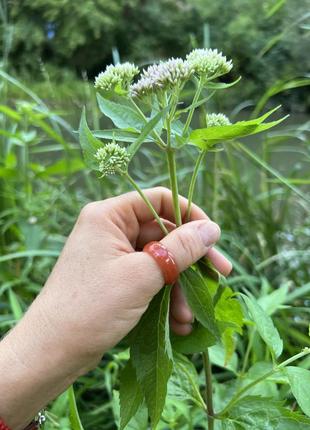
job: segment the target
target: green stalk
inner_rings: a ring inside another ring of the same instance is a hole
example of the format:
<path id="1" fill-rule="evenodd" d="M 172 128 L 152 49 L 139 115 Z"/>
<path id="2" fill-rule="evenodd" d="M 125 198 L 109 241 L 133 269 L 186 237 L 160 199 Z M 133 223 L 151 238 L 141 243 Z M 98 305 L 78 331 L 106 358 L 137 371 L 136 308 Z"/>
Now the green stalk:
<path id="1" fill-rule="evenodd" d="M 162 138 L 161 137 L 157 132 L 158 131 L 154 130 L 152 132 L 153 137 L 157 140 L 158 145 L 162 148 L 164 148 L 166 145 Z M 142 111 L 132 98 L 130 98 L 130 100 L 136 110 L 145 123 L 147 123 L 147 119 L 146 117 Z"/>
<path id="2" fill-rule="evenodd" d="M 244 394 L 253 387 L 267 378 L 271 376 L 278 371 L 295 361 L 305 356 L 310 354 L 310 348 L 307 347 L 301 352 L 288 359 L 276 366 L 271 370 L 253 381 L 245 386 L 236 393 L 226 406 L 220 413 L 216 414 L 217 418 L 223 415 L 230 410 L 243 395 Z"/>
<path id="3" fill-rule="evenodd" d="M 171 189 L 172 193 L 174 210 L 175 216 L 175 220 L 176 226 L 180 226 L 182 224 L 181 209 L 180 211 L 179 199 L 178 186 L 176 169 L 175 152 L 173 148 L 169 147 L 167 147 L 166 151 L 168 167 L 169 170 L 170 184 Z"/>
<path id="4" fill-rule="evenodd" d="M 155 209 L 152 204 L 143 191 L 129 174 L 128 172 L 124 173 L 124 171 L 122 174 L 139 194 L 142 198 L 145 203 L 150 210 L 160 227 L 164 234 L 166 235 L 169 233 Z"/>
<path id="5" fill-rule="evenodd" d="M 194 190 L 195 190 L 196 181 L 198 176 L 199 168 L 204 157 L 207 151 L 206 150 L 202 150 L 199 155 L 196 161 L 196 162 L 192 176 L 190 183 L 188 195 L 188 204 L 186 216 L 186 221 L 189 221 L 190 219 L 191 207 L 193 199 Z"/>
<path id="6" fill-rule="evenodd" d="M 214 418 L 213 399 L 212 378 L 212 373 L 211 364 L 209 356 L 208 349 L 207 351 L 203 353 L 202 352 L 205 375 L 206 383 L 206 389 L 205 393 L 207 409 L 208 417 L 208 430 L 214 430 Z"/>
<path id="7" fill-rule="evenodd" d="M 204 85 L 204 80 L 202 79 L 200 79 L 197 87 L 196 92 L 193 99 L 191 108 L 187 117 L 185 125 L 183 130 L 182 135 L 185 136 L 187 132 L 189 127 L 192 120 L 193 115 L 195 110 L 195 106 L 198 101 Z"/>

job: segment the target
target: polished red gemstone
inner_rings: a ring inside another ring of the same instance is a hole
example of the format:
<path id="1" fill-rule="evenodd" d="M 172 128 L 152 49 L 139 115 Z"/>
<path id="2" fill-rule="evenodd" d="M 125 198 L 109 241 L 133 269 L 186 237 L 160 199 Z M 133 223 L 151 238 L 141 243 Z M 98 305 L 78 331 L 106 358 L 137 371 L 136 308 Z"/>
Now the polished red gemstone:
<path id="1" fill-rule="evenodd" d="M 149 254 L 156 262 L 160 268 L 163 274 L 166 285 L 173 285 L 177 280 L 179 275 L 179 271 L 177 265 L 173 256 L 169 251 L 162 243 L 156 241 L 152 241 L 144 246 L 143 251 Z"/>

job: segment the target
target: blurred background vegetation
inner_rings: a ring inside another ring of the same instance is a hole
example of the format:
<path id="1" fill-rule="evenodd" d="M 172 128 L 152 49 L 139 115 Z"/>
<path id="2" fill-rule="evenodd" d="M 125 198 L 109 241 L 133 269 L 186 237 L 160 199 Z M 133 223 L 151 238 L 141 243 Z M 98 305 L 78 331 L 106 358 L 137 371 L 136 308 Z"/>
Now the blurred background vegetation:
<path id="1" fill-rule="evenodd" d="M 105 198 L 128 190 L 127 186 L 114 179 L 99 182 L 84 166 L 76 132 L 82 107 L 86 104 L 89 121 L 96 130 L 103 124 L 96 106 L 92 82 L 96 74 L 112 62 L 130 60 L 142 67 L 158 59 L 184 55 L 194 47 L 216 47 L 235 62 L 229 78 L 230 82 L 242 75 L 242 82 L 225 92 L 220 92 L 200 111 L 223 111 L 234 121 L 282 103 L 282 113 L 290 113 L 290 118 L 280 127 L 253 139 L 229 144 L 224 151 L 211 154 L 200 174 L 195 199 L 222 227 L 221 249 L 231 256 L 235 271 L 228 281 L 236 290 L 248 289 L 257 297 L 274 303 L 274 320 L 285 342 L 285 354 L 290 355 L 310 344 L 308 333 L 310 293 L 309 250 L 310 241 L 309 192 L 309 104 L 309 4 L 307 0 L 160 0 L 22 0 L 0 0 L 0 95 L 0 334 L 4 334 L 21 316 L 42 286 L 82 206 L 90 200 Z M 105 356 L 100 367 L 80 380 L 76 387 L 76 396 L 84 429 L 115 429 L 118 417 L 117 404 L 118 372 L 126 356 L 119 346 Z M 169 178 L 157 172 L 164 172 L 163 162 L 152 146 L 145 146 L 131 171 L 143 186 L 167 185 Z M 200 429 L 203 421 L 196 409 L 170 398 L 160 429 Z M 67 392 L 49 407 L 48 429 L 70 429 L 68 410 L 73 409 L 72 396 Z M 239 341 L 233 369 L 225 367 L 216 357 L 216 397 L 223 394 L 222 382 L 229 382 L 233 372 L 242 365 L 247 345 L 247 336 Z M 181 192 L 187 194 L 187 181 L 195 153 L 189 149 L 178 161 Z M 253 336 L 249 359 L 250 365 L 269 359 L 258 337 Z M 274 397 L 285 398 L 286 394 L 275 385 L 260 388 Z M 197 367 L 201 366 L 200 357 L 195 357 Z M 301 364 L 310 369 L 309 360 Z"/>

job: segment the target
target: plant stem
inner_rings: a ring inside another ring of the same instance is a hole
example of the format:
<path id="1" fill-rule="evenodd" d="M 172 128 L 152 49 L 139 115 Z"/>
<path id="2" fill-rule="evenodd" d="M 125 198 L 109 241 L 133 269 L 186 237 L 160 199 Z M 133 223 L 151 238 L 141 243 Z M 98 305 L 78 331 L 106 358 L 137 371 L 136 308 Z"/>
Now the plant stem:
<path id="1" fill-rule="evenodd" d="M 255 332 L 257 330 L 253 329 L 252 330 L 249 334 L 248 344 L 247 347 L 243 361 L 243 367 L 242 365 L 241 375 L 243 375 L 245 374 L 248 363 L 249 358 L 253 343 Z"/>
<path id="2" fill-rule="evenodd" d="M 206 150 L 202 150 L 199 154 L 198 158 L 197 158 L 196 162 L 192 176 L 190 183 L 188 195 L 188 204 L 186 216 L 186 221 L 189 221 L 190 217 L 192 201 L 197 178 L 198 176 L 199 168 L 204 157 L 207 151 Z"/>
<path id="3" fill-rule="evenodd" d="M 179 199 L 178 186 L 176 169 L 175 152 L 173 148 L 169 147 L 170 148 L 167 147 L 166 151 L 168 167 L 169 170 L 170 184 L 171 189 L 172 193 L 174 210 L 175 216 L 175 220 L 176 226 L 180 226 L 182 224 L 181 209 L 180 211 Z"/>
<path id="4" fill-rule="evenodd" d="M 195 106 L 198 101 L 204 85 L 204 82 L 201 78 L 200 80 L 197 87 L 196 92 L 193 99 L 191 108 L 188 114 L 185 125 L 183 130 L 182 135 L 185 136 L 187 132 L 189 127 L 192 120 L 193 115 L 195 110 Z"/>
<path id="5" fill-rule="evenodd" d="M 208 417 L 208 430 L 214 430 L 214 419 L 213 400 L 212 379 L 212 373 L 211 364 L 209 356 L 208 349 L 207 351 L 202 353 L 203 359 L 204 368 L 206 385 L 206 389 L 205 393 L 207 409 Z"/>
<path id="6" fill-rule="evenodd" d="M 148 121 L 146 117 L 142 111 L 132 98 L 130 98 L 130 100 L 136 110 L 145 123 L 147 124 Z M 157 142 L 160 147 L 163 148 L 167 145 L 165 143 L 163 140 L 159 135 L 156 130 L 153 130 L 152 133 L 153 137 L 159 142 Z"/>
<path id="7" fill-rule="evenodd" d="M 123 175 L 129 182 L 139 194 L 142 198 L 158 223 L 161 229 L 166 236 L 169 233 L 155 209 L 152 204 L 143 191 L 129 174 L 126 172 L 127 173 L 123 173 Z"/>
<path id="8" fill-rule="evenodd" d="M 219 416 L 223 415 L 230 410 L 233 405 L 238 401 L 243 394 L 256 385 L 275 373 L 288 365 L 293 362 L 301 358 L 306 355 L 310 355 L 310 348 L 305 348 L 304 350 L 276 366 L 271 370 L 260 377 L 256 379 L 250 383 L 246 385 L 236 393 L 226 406 L 221 412 L 216 415 Z"/>

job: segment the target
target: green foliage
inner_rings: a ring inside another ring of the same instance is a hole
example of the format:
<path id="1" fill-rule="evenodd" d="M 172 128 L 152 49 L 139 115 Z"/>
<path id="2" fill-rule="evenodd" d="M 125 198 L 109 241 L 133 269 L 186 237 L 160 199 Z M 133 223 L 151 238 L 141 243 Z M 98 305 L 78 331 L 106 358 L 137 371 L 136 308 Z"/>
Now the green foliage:
<path id="1" fill-rule="evenodd" d="M 125 367 L 121 381 L 121 429 L 125 427 L 145 403 L 150 417 L 152 429 L 161 428 L 161 420 L 165 421 L 169 408 L 168 393 L 175 403 L 185 399 L 197 407 L 208 412 L 208 428 L 212 430 L 216 419 L 223 428 L 251 428 L 255 422 L 260 429 L 267 425 L 274 425 L 281 429 L 293 422 L 298 427 L 309 423 L 303 415 L 291 412 L 275 399 L 270 402 L 267 409 L 262 409 L 263 396 L 272 393 L 277 399 L 276 374 L 293 362 L 309 354 L 310 350 L 306 349 L 281 363 L 275 361 L 283 351 L 283 341 L 270 316 L 285 302 L 288 290 L 285 286 L 276 294 L 262 296 L 260 304 L 252 294 L 242 294 L 251 321 L 246 323 L 252 329 L 244 356 L 241 372 L 238 372 L 238 360 L 236 354 L 236 334 L 243 335 L 244 316 L 240 303 L 230 287 L 220 282 L 218 273 L 202 260 L 180 274 L 180 285 L 195 318 L 192 332 L 184 341 L 179 336 L 170 334 L 168 320 L 170 286 L 166 286 L 151 302 L 148 309 L 128 339 L 130 346 L 130 361 Z M 228 148 L 226 142 L 262 132 L 280 124 L 283 120 L 264 122 L 277 108 L 270 111 L 258 118 L 229 125 L 218 126 L 210 125 L 203 129 L 189 131 L 195 109 L 209 101 L 213 94 L 207 98 L 203 97 L 203 88 L 211 85 L 205 76 L 195 76 L 198 82 L 194 96 L 188 107 L 177 112 L 177 106 L 182 101 L 183 93 L 193 76 L 172 80 L 170 84 L 159 88 L 155 81 L 161 78 L 163 64 L 156 69 L 151 86 L 143 74 L 134 88 L 147 84 L 147 96 L 142 90 L 135 101 L 129 88 L 121 99 L 118 94 L 108 94 L 117 101 L 98 96 L 99 109 L 120 129 L 114 133 L 120 137 L 119 142 L 123 143 L 128 136 L 129 151 L 134 148 L 131 158 L 144 148 L 147 141 L 155 143 L 166 155 L 177 226 L 181 221 L 178 200 L 178 186 L 175 153 L 183 151 L 190 143 L 198 146 L 200 151 L 189 186 L 189 209 L 191 204 L 199 168 L 204 156 L 212 146 L 221 142 L 224 149 Z M 235 376 L 231 389 L 222 399 L 224 403 L 215 402 L 216 410 L 221 410 L 214 415 L 212 393 L 211 363 L 233 372 Z M 204 358 L 207 392 L 205 402 L 201 396 L 197 375 L 187 359 L 179 352 L 191 354 L 204 351 Z M 265 342 L 274 366 L 260 369 L 248 368 L 248 363 L 254 343 L 260 343 Z M 97 150 L 98 140 L 89 129 L 82 115 L 81 146 L 88 146 L 90 155 Z M 120 172 L 137 190 L 159 222 L 156 213 L 140 187 L 128 173 Z M 292 391 L 296 398 L 304 397 L 304 390 L 298 391 L 292 386 Z M 109 135 L 106 130 L 94 133 L 105 140 Z M 226 86 L 213 84 L 213 91 L 222 90 Z M 220 121 L 230 124 L 224 116 L 215 115 Z M 249 398 L 247 412 L 242 401 Z M 282 183 L 290 189 L 290 185 L 285 179 Z M 236 268 L 242 273 L 243 269 L 237 264 Z M 209 51 L 203 51 L 207 55 L 215 55 Z M 139 134 L 133 143 L 133 134 Z M 305 412 L 303 401 L 300 408 Z M 265 168 L 265 162 L 258 163 Z M 284 383 L 288 384 L 289 380 L 284 378 Z M 156 127 L 160 120 L 162 126 Z M 186 422 L 186 413 L 182 412 Z M 102 147 L 107 144 L 103 140 Z"/>
<path id="2" fill-rule="evenodd" d="M 170 299 L 170 287 L 162 289 L 152 301 L 146 312 L 139 323 L 134 332 L 130 350 L 131 354 L 132 364 L 135 369 L 138 381 L 143 391 L 151 420 L 152 427 L 156 428 L 164 406 L 166 397 L 168 381 L 172 371 L 172 351 L 169 336 L 169 326 L 168 315 Z"/>
<path id="3" fill-rule="evenodd" d="M 310 417 L 310 398 L 309 391 L 310 375 L 310 371 L 308 370 L 292 366 L 287 366 L 286 370 L 293 395 L 294 395 L 303 412 Z"/>
<path id="4" fill-rule="evenodd" d="M 190 268 L 181 274 L 180 279 L 181 287 L 188 303 L 197 319 L 204 327 L 208 329 L 212 336 L 219 337 L 219 331 L 217 325 L 216 325 L 214 308 L 211 295 L 208 289 L 208 286 L 204 279 L 198 272 L 191 268 Z"/>
<path id="5" fill-rule="evenodd" d="M 274 326 L 271 318 L 266 314 L 258 303 L 252 298 L 242 295 L 248 309 L 259 333 L 263 340 L 265 341 L 273 355 L 277 358 L 281 355 L 283 348 L 283 342 L 279 335 L 278 331 Z"/>
<path id="6" fill-rule="evenodd" d="M 232 276 L 217 286 L 217 280 L 199 266 L 213 300 L 215 317 L 221 331 L 221 343 L 204 327 L 196 321 L 191 335 L 185 338 L 171 334 L 173 368 L 167 389 L 168 393 L 158 430 L 206 428 L 206 416 L 203 405 L 204 382 L 201 359 L 197 352 L 208 350 L 213 368 L 213 396 L 215 413 L 220 414 L 239 391 L 254 382 L 216 422 L 219 428 L 251 428 L 264 425 L 285 430 L 310 428 L 309 419 L 300 413 L 308 413 L 308 376 L 310 365 L 307 350 L 296 365 L 278 369 L 279 364 L 271 361 L 269 350 L 256 327 L 255 321 L 246 320 L 242 333 L 243 318 L 238 297 L 233 291 L 251 292 L 264 312 L 271 317 L 283 341 L 283 359 L 299 354 L 301 347 L 310 344 L 308 333 L 309 321 L 309 212 L 307 197 L 309 146 L 307 140 L 308 127 L 294 113 L 294 104 L 292 118 L 274 131 L 244 139 L 243 149 L 235 140 L 215 148 L 226 151 L 208 153 L 207 163 L 202 164 L 197 177 L 195 202 L 203 207 L 222 227 L 221 250 L 230 255 L 235 268 Z M 80 209 L 89 200 L 100 199 L 129 190 L 124 182 L 106 179 L 103 185 L 85 169 L 73 129 L 67 120 L 79 116 L 85 94 L 68 92 L 74 100 L 66 114 L 59 112 L 68 90 L 61 86 L 39 92 L 45 99 L 53 97 L 56 108 L 50 109 L 51 101 L 43 101 L 21 82 L 1 71 L 0 148 L 0 331 L 3 336 L 15 323 L 39 291 L 58 255 Z M 114 429 L 119 426 L 119 400 L 114 388 L 119 388 L 120 375 L 129 357 L 121 344 L 106 355 L 97 369 L 80 379 L 75 388 L 76 403 L 84 429 Z M 157 108 L 147 116 L 149 129 L 144 128 L 143 142 L 139 142 L 139 156 L 132 159 L 130 168 L 138 182 L 146 187 L 168 183 L 163 160 L 155 149 L 153 133 L 164 126 Z M 91 127 L 84 127 L 86 145 L 96 137 L 101 145 L 108 139 L 133 144 L 143 133 L 108 128 L 110 123 L 99 124 L 97 109 L 88 101 L 86 114 Z M 71 429 L 69 399 L 67 391 L 48 407 L 46 430 Z M 177 154 L 179 189 L 182 194 L 188 193 L 189 178 L 197 150 L 182 143 L 184 148 Z M 125 429 L 143 430 L 148 428 L 146 404 L 142 404 Z M 203 94 L 204 101 L 197 105 L 203 113 L 199 127 L 204 128 L 205 104 L 210 94 Z M 187 358 L 175 352 L 190 354 L 196 370 Z M 224 338 L 225 331 L 229 332 L 234 344 Z M 181 134 L 180 125 L 176 120 L 172 126 Z M 302 43 L 296 38 L 289 43 Z"/>
<path id="7" fill-rule="evenodd" d="M 190 138 L 191 143 L 199 147 L 204 150 L 210 148 L 215 144 L 219 142 L 247 136 L 262 132 L 277 125 L 282 122 L 285 118 L 282 118 L 276 121 L 266 123 L 262 122 L 275 111 L 275 108 L 259 118 L 247 121 L 241 121 L 231 125 L 222 125 L 210 127 L 202 129 L 196 129 L 191 133 Z"/>
<path id="8" fill-rule="evenodd" d="M 269 398 L 246 396 L 233 406 L 229 414 L 227 421 L 223 421 L 221 429 L 226 430 L 253 429 L 262 430 L 268 428 L 280 430 L 300 430 L 310 428 L 310 420 L 303 416 L 284 407 L 282 403 L 283 402 L 275 401 Z"/>

